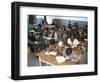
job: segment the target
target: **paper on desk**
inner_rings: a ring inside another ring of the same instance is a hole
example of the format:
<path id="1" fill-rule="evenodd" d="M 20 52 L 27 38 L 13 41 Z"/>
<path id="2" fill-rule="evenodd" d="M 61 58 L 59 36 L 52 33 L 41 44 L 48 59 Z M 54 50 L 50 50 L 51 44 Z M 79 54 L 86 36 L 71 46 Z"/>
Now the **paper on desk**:
<path id="1" fill-rule="evenodd" d="M 56 59 L 57 62 L 60 63 L 64 62 L 65 60 L 66 59 L 62 56 L 57 56 Z"/>
<path id="2" fill-rule="evenodd" d="M 50 51 L 52 52 L 45 52 L 46 55 L 56 55 L 58 53 L 54 51 Z"/>
<path id="3" fill-rule="evenodd" d="M 45 53 L 46 55 L 50 55 L 49 52 L 46 51 Z"/>
<path id="4" fill-rule="evenodd" d="M 50 54 L 52 55 L 56 55 L 58 53 L 54 51 L 51 51 Z"/>

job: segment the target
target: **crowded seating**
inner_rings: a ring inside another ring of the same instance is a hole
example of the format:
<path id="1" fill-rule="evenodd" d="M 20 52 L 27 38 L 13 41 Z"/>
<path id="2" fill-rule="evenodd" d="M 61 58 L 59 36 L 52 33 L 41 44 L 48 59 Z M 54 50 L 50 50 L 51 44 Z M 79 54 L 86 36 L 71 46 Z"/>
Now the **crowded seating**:
<path id="1" fill-rule="evenodd" d="M 62 25 L 59 26 L 54 23 L 52 24 L 47 24 L 47 22 L 45 26 L 44 26 L 40 24 L 35 27 L 34 25 L 33 30 L 30 30 L 28 33 L 28 47 L 31 49 L 32 53 L 38 53 L 44 50 L 48 52 L 53 51 L 57 52 L 55 53 L 61 56 L 63 56 L 67 59 L 71 59 L 71 63 L 72 62 L 78 63 L 80 61 L 81 57 L 81 55 L 85 55 L 83 53 L 87 54 L 86 53 L 87 49 L 87 33 L 85 28 L 82 28 L 75 24 L 75 25 L 68 24 L 68 26 L 64 25 L 60 26 Z"/>

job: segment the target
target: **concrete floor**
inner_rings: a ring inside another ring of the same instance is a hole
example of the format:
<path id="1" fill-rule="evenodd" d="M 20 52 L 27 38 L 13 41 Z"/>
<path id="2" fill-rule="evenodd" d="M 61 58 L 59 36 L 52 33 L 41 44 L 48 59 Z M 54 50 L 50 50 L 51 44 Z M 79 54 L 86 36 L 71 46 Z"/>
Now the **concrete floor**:
<path id="1" fill-rule="evenodd" d="M 32 54 L 28 54 L 28 64 L 29 68 L 31 66 L 39 66 L 39 61 L 38 57 L 35 56 L 35 54 L 30 53 Z"/>

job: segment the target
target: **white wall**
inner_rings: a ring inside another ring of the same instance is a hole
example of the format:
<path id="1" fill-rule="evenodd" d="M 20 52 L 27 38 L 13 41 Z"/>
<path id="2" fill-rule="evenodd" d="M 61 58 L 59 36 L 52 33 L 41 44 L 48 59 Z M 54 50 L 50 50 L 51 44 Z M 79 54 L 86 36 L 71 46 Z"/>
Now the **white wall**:
<path id="1" fill-rule="evenodd" d="M 12 82 L 14 81 L 10 79 L 11 65 L 11 2 L 15 1 L 13 0 L 1 0 L 0 3 L 0 82 Z M 35 2 L 48 3 L 64 4 L 80 5 L 96 6 L 98 6 L 98 10 L 100 10 L 100 6 L 99 7 L 100 3 L 100 0 L 20 0 L 21 1 Z M 89 76 L 79 77 L 75 77 L 59 78 L 47 79 L 31 80 L 28 81 L 28 80 L 25 81 L 28 82 L 30 81 L 31 82 L 35 81 L 33 82 L 50 82 L 54 81 L 57 82 L 55 81 L 62 82 L 66 82 L 70 81 L 69 82 L 73 81 L 77 82 L 79 81 L 84 82 L 88 81 L 89 82 L 94 81 L 92 82 L 96 81 L 94 82 L 99 82 L 100 75 L 96 76 Z M 98 57 L 99 59 L 98 63 L 99 61 L 100 62 L 100 51 L 99 52 L 98 56 L 99 55 Z M 98 16 L 98 22 L 100 22 L 100 16 Z M 100 64 L 99 62 L 99 68 L 100 68 Z M 99 40 L 98 42 L 100 42 L 100 37 Z M 100 14 L 100 11 L 99 12 L 98 14 Z M 100 27 L 100 23 L 99 26 L 97 27 Z M 100 28 L 98 29 L 99 31 L 100 29 Z M 100 44 L 100 43 L 98 44 L 99 46 Z M 100 31 L 99 34 L 100 36 Z M 17 1 L 19 1 L 17 0 L 15 0 Z M 100 49 L 100 46 L 99 47 Z M 100 71 L 99 72 L 100 74 Z"/>

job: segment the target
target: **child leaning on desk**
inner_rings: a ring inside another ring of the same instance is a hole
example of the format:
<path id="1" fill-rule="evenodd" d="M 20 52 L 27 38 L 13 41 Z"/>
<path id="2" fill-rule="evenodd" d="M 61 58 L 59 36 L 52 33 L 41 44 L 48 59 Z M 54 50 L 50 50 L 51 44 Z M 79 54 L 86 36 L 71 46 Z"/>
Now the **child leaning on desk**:
<path id="1" fill-rule="evenodd" d="M 72 61 L 70 62 L 78 63 L 81 57 L 81 56 L 77 50 L 78 49 L 73 49 L 70 47 L 68 48 L 63 51 L 63 56 L 67 59 L 65 60 L 70 59 Z"/>

